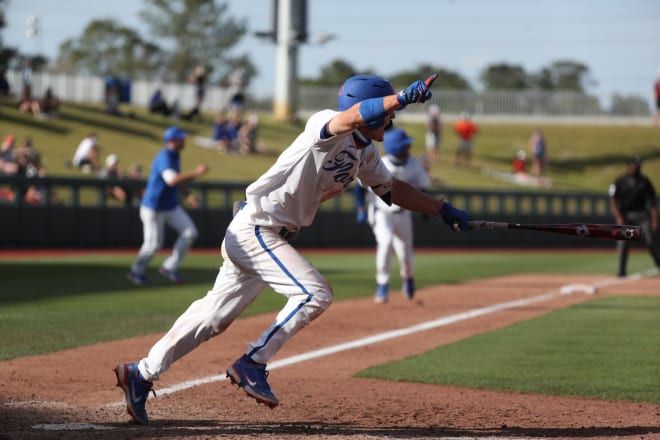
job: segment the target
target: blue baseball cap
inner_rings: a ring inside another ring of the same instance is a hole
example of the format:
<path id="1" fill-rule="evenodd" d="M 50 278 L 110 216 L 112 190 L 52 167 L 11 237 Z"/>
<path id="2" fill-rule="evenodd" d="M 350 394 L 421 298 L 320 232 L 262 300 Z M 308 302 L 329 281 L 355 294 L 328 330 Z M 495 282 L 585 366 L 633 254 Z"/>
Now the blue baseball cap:
<path id="1" fill-rule="evenodd" d="M 405 148 L 412 144 L 413 138 L 409 137 L 403 129 L 391 129 L 384 132 L 383 144 L 386 154 L 395 156 L 399 156 L 403 154 Z"/>
<path id="2" fill-rule="evenodd" d="M 171 126 L 164 131 L 163 140 L 166 142 L 177 140 L 184 140 L 186 136 L 186 132 L 180 128 L 176 126 Z"/>

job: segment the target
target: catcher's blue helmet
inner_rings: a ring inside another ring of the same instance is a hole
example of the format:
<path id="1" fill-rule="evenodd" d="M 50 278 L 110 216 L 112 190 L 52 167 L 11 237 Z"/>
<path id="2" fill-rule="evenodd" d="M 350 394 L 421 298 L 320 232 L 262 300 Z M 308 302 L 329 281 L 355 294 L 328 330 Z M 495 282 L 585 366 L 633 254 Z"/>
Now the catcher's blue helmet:
<path id="1" fill-rule="evenodd" d="M 383 142 L 383 146 L 385 151 L 387 155 L 397 156 L 401 156 L 407 147 L 411 145 L 414 140 L 406 134 L 404 130 L 400 129 L 390 129 L 385 132 Z"/>
<path id="2" fill-rule="evenodd" d="M 392 95 L 396 93 L 393 87 L 389 81 L 379 76 L 371 75 L 357 75 L 347 79 L 340 88 L 338 94 L 338 110 L 343 111 L 364 100 Z M 381 118 L 366 125 L 370 128 L 378 128 L 384 124 L 384 118 Z"/>

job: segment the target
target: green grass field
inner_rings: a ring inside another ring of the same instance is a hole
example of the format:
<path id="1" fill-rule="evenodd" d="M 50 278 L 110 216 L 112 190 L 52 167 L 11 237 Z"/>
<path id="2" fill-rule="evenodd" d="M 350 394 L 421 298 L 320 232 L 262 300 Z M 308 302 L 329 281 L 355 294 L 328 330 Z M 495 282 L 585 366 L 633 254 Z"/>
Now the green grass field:
<path id="1" fill-rule="evenodd" d="M 142 108 L 131 108 L 136 117 L 132 120 L 106 115 L 100 105 L 64 104 L 59 118 L 36 120 L 33 116 L 17 112 L 13 99 L 0 99 L 0 137 L 12 132 L 20 142 L 25 136 L 31 136 L 51 176 L 82 176 L 79 170 L 65 167 L 65 162 L 71 159 L 80 140 L 91 130 L 98 132 L 103 157 L 113 153 L 118 154 L 123 167 L 138 162 L 147 168 L 154 155 L 162 145 L 161 138 L 163 130 L 170 124 L 178 123 L 192 135 L 210 136 L 212 132 L 212 114 L 204 115 L 206 121 L 202 123 L 179 121 L 148 113 Z M 644 170 L 656 186 L 660 187 L 660 145 L 657 127 L 647 126 L 568 125 L 544 124 L 543 129 L 548 142 L 549 174 L 557 190 L 583 190 L 605 193 L 611 181 L 625 170 L 623 160 L 634 154 L 645 158 Z M 513 183 L 496 179 L 484 171 L 509 172 L 514 154 L 518 149 L 525 149 L 534 124 L 513 124 L 481 123 L 475 115 L 475 120 L 480 126 L 480 133 L 475 141 L 473 167 L 456 169 L 452 164 L 457 139 L 449 123 L 445 123 L 440 160 L 431 170 L 432 177 L 443 186 L 470 189 L 521 189 Z M 265 113 L 260 119 L 260 140 L 267 148 L 267 154 L 244 156 L 218 153 L 195 146 L 191 138 L 182 160 L 183 170 L 192 169 L 197 163 L 207 163 L 212 170 L 202 180 L 249 182 L 265 171 L 273 162 L 277 154 L 289 145 L 302 128 L 302 124 L 285 124 L 276 122 Z M 400 118 L 398 122 L 417 140 L 412 153 L 419 155 L 423 153 L 424 128 L 422 123 L 404 123 Z"/>
<path id="2" fill-rule="evenodd" d="M 399 381 L 440 384 L 538 394 L 592 397 L 597 399 L 622 400 L 660 404 L 660 370 L 658 341 L 660 337 L 660 325 L 658 318 L 660 307 L 660 297 L 606 297 L 554 312 L 532 320 L 515 324 L 497 331 L 479 335 L 439 348 L 422 355 L 366 370 L 359 376 Z"/>

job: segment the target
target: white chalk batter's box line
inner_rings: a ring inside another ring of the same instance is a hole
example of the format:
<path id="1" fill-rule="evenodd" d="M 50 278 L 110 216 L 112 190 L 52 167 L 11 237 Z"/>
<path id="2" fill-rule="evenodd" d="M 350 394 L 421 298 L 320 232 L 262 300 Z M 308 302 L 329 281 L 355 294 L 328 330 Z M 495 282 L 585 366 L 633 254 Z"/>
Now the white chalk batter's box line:
<path id="1" fill-rule="evenodd" d="M 389 331 L 347 342 L 303 353 L 269 363 L 268 368 L 270 370 L 314 359 L 340 352 L 350 350 L 396 338 L 453 324 L 462 321 L 510 309 L 529 306 L 529 305 L 554 299 L 564 295 L 558 291 L 552 291 L 527 298 L 502 303 L 471 310 L 433 320 L 396 330 Z M 225 373 L 187 381 L 157 390 L 159 395 L 171 394 L 197 386 L 210 383 L 226 380 Z M 646 276 L 652 276 L 658 273 L 655 267 L 644 271 L 632 274 L 626 277 L 604 279 L 590 284 L 594 288 L 601 288 L 638 280 Z M 126 405 L 125 400 L 105 405 L 109 407 L 116 407 Z"/>

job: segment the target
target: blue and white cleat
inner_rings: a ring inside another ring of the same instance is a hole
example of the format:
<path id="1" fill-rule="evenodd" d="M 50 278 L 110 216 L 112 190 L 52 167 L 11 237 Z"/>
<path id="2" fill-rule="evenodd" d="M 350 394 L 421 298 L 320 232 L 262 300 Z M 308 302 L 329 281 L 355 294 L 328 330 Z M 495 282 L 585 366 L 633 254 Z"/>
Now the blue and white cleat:
<path id="1" fill-rule="evenodd" d="M 388 299 L 388 294 L 389 288 L 388 284 L 378 284 L 377 290 L 375 295 L 374 298 L 374 302 L 382 304 L 387 303 Z"/>
<path id="2" fill-rule="evenodd" d="M 126 276 L 128 280 L 132 282 L 136 285 L 145 285 L 149 282 L 148 281 L 147 277 L 143 274 L 139 274 L 135 272 L 131 271 L 129 271 Z"/>
<path id="3" fill-rule="evenodd" d="M 127 411 L 136 423 L 144 425 L 149 424 L 149 419 L 145 407 L 149 392 L 152 392 L 156 396 L 152 382 L 144 380 L 139 372 L 137 364 L 133 363 L 121 364 L 114 368 L 117 379 L 117 386 L 122 388 L 125 394 L 127 406 Z"/>
<path id="4" fill-rule="evenodd" d="M 244 355 L 227 368 L 226 374 L 233 384 L 237 384 L 241 388 L 243 388 L 247 395 L 255 399 L 258 403 L 262 403 L 274 409 L 279 403 L 279 401 L 272 391 L 267 381 L 268 372 L 265 364 L 256 363 L 247 357 L 247 355 Z"/>
<path id="5" fill-rule="evenodd" d="M 159 269 L 159 273 L 163 276 L 171 281 L 172 283 L 177 284 L 181 284 L 185 283 L 183 278 L 178 271 L 174 270 L 169 270 L 164 267 L 161 266 Z"/>

